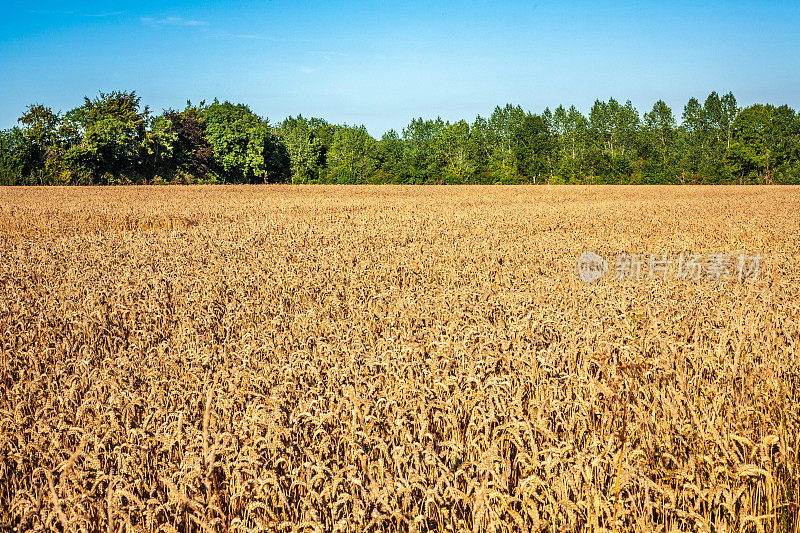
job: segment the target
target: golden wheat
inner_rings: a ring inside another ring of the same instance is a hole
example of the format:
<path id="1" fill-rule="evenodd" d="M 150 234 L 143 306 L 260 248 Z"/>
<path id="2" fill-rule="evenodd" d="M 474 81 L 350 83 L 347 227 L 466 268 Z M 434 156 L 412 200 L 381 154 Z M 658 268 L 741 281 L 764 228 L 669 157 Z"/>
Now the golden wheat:
<path id="1" fill-rule="evenodd" d="M 2 359 L 0 427 L 0 526 L 7 530 L 146 531 L 776 531 L 800 533 L 800 288 L 800 189 L 785 187 L 416 187 L 2 188 L 0 195 L 0 341 Z M 595 284 L 583 283 L 576 274 L 576 257 L 588 249 L 610 260 L 620 254 L 762 254 L 757 280 L 615 279 L 611 273 Z"/>

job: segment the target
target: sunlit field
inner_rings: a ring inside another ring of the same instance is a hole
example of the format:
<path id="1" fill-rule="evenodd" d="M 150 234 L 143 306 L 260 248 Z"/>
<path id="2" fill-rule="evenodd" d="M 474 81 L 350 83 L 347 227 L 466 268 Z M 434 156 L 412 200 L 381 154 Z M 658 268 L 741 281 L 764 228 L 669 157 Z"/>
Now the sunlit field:
<path id="1" fill-rule="evenodd" d="M 0 346 L 0 528 L 9 530 L 118 531 L 707 531 L 800 532 L 800 189 L 788 187 L 470 187 L 336 186 L 152 187 L 104 188 L 0 188 Z M 588 250 L 608 261 L 604 275 L 591 284 L 579 278 L 578 257 Z"/>

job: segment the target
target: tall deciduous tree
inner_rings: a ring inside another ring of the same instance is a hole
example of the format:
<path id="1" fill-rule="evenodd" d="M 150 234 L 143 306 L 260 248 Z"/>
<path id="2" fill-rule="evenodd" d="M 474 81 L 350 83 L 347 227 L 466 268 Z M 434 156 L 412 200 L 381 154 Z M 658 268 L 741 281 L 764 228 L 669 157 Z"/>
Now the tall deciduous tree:
<path id="1" fill-rule="evenodd" d="M 438 130 L 444 126 L 440 119 L 436 121 L 419 119 L 414 119 L 403 131 L 404 163 L 404 176 L 400 179 L 404 182 L 420 184 L 438 180 L 437 172 L 439 163 L 433 142 Z"/>
<path id="2" fill-rule="evenodd" d="M 147 150 L 147 140 L 146 133 L 150 112 L 148 107 L 140 108 L 140 97 L 134 92 L 115 91 L 111 93 L 101 93 L 94 99 L 85 98 L 83 105 L 67 113 L 65 119 L 82 137 L 82 142 L 71 149 L 67 156 L 73 164 L 90 173 L 95 182 L 106 184 L 132 181 L 137 182 L 142 179 Z"/>
<path id="3" fill-rule="evenodd" d="M 377 153 L 377 143 L 374 138 L 370 136 L 364 125 L 356 127 L 344 126 L 336 129 L 331 148 L 328 153 L 329 175 L 334 182 L 351 184 L 368 182 L 376 170 L 378 162 Z"/>
<path id="4" fill-rule="evenodd" d="M 488 121 L 488 138 L 490 145 L 489 169 L 495 181 L 502 183 L 517 183 L 520 179 L 513 139 L 515 134 L 520 128 L 525 117 L 525 113 L 519 105 L 506 104 L 505 107 L 496 107 Z"/>
<path id="5" fill-rule="evenodd" d="M 643 114 L 643 127 L 641 148 L 643 158 L 646 159 L 645 165 L 646 181 L 651 183 L 660 182 L 670 182 L 678 176 L 675 170 L 675 151 L 677 139 L 676 122 L 672 111 L 664 101 L 659 100 L 653 106 L 650 112 Z"/>
<path id="6" fill-rule="evenodd" d="M 624 106 L 619 104 L 613 97 L 607 102 L 596 100 L 591 109 L 589 115 L 590 133 L 593 140 L 591 157 L 593 172 L 596 172 L 606 180 L 613 182 L 621 182 L 626 175 L 631 175 L 631 162 L 635 155 L 636 137 L 639 127 L 639 116 L 637 111 L 629 100 Z"/>
<path id="7" fill-rule="evenodd" d="M 800 155 L 800 122 L 795 112 L 787 106 L 775 107 L 771 105 L 756 104 L 746 108 L 739 113 L 733 125 L 733 142 L 731 146 L 732 167 L 741 183 L 753 182 L 766 183 L 773 183 L 776 171 L 797 168 L 797 162 Z M 781 181 L 792 182 L 797 180 L 782 176 Z"/>
<path id="8" fill-rule="evenodd" d="M 377 146 L 378 166 L 376 174 L 373 178 L 374 183 L 389 183 L 398 182 L 400 177 L 403 173 L 403 154 L 404 152 L 403 141 L 395 130 L 392 129 L 385 133 L 378 142 Z"/>
<path id="9" fill-rule="evenodd" d="M 169 121 L 176 136 L 172 153 L 172 166 L 177 175 L 176 179 L 181 182 L 192 183 L 196 181 L 216 181 L 214 166 L 214 152 L 205 135 L 205 122 L 203 116 L 205 103 L 201 102 L 199 106 L 194 106 L 191 102 L 187 102 L 185 109 L 180 112 L 169 110 L 164 113 L 164 117 Z"/>
<path id="10" fill-rule="evenodd" d="M 290 116 L 281 123 L 278 128 L 278 133 L 285 144 L 289 154 L 291 163 L 291 183 L 313 183 L 319 180 L 324 161 L 325 146 L 322 139 L 314 132 L 320 128 L 315 128 L 310 121 L 299 115 L 295 118 Z"/>
<path id="11" fill-rule="evenodd" d="M 26 142 L 21 130 L 17 127 L 6 130 L 0 130 L 0 185 L 15 185 L 22 184 L 24 168 L 26 160 Z"/>
<path id="12" fill-rule="evenodd" d="M 544 178 L 550 180 L 553 176 L 554 166 L 553 162 L 556 151 L 556 144 L 554 136 L 550 132 L 545 117 L 533 114 L 526 114 L 514 133 L 512 139 L 514 154 L 519 174 L 523 177 L 536 183 Z"/>
<path id="13" fill-rule="evenodd" d="M 268 121 L 257 116 L 244 104 L 235 105 L 228 102 L 220 103 L 216 101 L 203 111 L 206 136 L 215 153 L 215 158 L 223 169 L 228 181 L 250 183 L 282 181 L 287 177 L 289 169 L 288 156 L 269 126 Z"/>
<path id="14" fill-rule="evenodd" d="M 468 183 L 471 179 L 475 170 L 475 166 L 470 158 L 470 126 L 466 121 L 462 120 L 452 124 L 448 122 L 438 131 L 435 140 L 435 149 L 444 163 L 442 181 L 446 183 Z"/>

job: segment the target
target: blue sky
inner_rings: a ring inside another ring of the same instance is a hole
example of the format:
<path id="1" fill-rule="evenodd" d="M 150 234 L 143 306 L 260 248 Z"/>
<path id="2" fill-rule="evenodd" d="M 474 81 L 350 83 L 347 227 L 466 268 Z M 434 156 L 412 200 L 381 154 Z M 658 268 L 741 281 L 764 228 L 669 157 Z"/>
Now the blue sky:
<path id="1" fill-rule="evenodd" d="M 683 106 L 691 95 L 703 100 L 710 91 L 733 92 L 742 106 L 757 103 L 787 104 L 800 110 L 800 2 L 607 2 L 597 1 L 561 2 L 538 0 L 531 2 L 341 1 L 311 2 L 282 1 L 189 3 L 27 2 L 10 1 L 0 23 L 0 128 L 11 127 L 29 103 L 43 103 L 63 112 L 82 103 L 82 97 L 115 90 L 135 90 L 155 112 L 214 97 L 245 104 L 274 123 L 290 115 L 318 116 L 335 123 L 364 124 L 376 137 L 392 127 L 399 131 L 415 117 L 471 120 L 509 102 L 535 112 L 562 104 L 587 112 L 595 98 L 630 99 L 642 114 L 658 99 L 666 100 L 679 120 Z"/>

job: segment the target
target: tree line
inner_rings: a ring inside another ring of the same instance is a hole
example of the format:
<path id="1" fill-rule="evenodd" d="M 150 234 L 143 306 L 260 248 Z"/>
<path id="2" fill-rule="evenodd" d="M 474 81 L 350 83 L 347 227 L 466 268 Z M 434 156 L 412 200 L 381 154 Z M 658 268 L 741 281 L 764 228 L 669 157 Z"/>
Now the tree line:
<path id="1" fill-rule="evenodd" d="M 758 104 L 741 109 L 732 93 L 720 96 L 714 91 L 702 102 L 692 97 L 684 107 L 679 125 L 669 106 L 660 100 L 642 116 L 630 102 L 596 100 L 586 117 L 572 105 L 536 114 L 510 104 L 496 108 L 488 118 L 478 116 L 473 122 L 414 119 L 399 133 L 392 129 L 377 140 L 362 126 L 336 125 L 319 118 L 289 117 L 276 125 L 252 112 L 248 106 L 215 100 L 153 114 L 134 92 L 117 91 L 100 95 L 63 114 L 41 104 L 28 105 L 15 127 L 0 131 L 0 185 L 255 183 L 426 184 L 603 183 L 648 184 L 720 183 L 800 183 L 800 115 L 789 107 Z"/>

